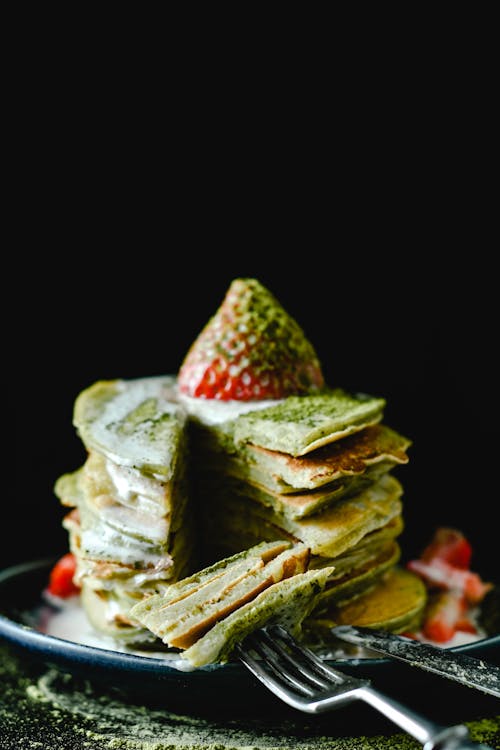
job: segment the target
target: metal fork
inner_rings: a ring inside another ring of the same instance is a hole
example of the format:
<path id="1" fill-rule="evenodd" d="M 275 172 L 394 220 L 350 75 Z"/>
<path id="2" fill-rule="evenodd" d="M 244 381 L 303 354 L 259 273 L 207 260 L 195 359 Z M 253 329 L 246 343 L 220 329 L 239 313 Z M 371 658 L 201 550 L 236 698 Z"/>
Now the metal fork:
<path id="1" fill-rule="evenodd" d="M 332 710 L 357 700 L 365 701 L 419 741 L 426 750 L 493 750 L 485 745 L 471 742 L 467 728 L 463 725 L 442 726 L 423 717 L 372 687 L 369 680 L 352 677 L 327 665 L 310 650 L 298 644 L 282 626 L 275 625 L 258 629 L 235 647 L 242 663 L 269 689 L 283 701 L 298 710 L 314 714 Z"/>

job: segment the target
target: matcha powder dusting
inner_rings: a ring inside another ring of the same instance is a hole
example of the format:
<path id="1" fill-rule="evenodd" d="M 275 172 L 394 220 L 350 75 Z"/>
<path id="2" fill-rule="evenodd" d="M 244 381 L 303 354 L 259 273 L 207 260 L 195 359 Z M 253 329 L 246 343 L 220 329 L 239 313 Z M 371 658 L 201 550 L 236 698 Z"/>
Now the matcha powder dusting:
<path id="1" fill-rule="evenodd" d="M 269 718 L 270 711 L 258 717 L 244 718 L 203 716 L 190 716 L 137 704 L 79 678 L 22 661 L 0 643 L 0 750 L 300 750 L 386 750 L 389 746 L 395 750 L 412 750 L 421 746 L 406 735 L 395 734 L 390 737 L 375 736 L 350 738 L 331 735 L 338 723 L 330 715 L 326 721 L 292 713 L 289 718 Z M 487 742 L 491 747 L 500 747 L 500 716 L 469 724 L 473 740 Z"/>

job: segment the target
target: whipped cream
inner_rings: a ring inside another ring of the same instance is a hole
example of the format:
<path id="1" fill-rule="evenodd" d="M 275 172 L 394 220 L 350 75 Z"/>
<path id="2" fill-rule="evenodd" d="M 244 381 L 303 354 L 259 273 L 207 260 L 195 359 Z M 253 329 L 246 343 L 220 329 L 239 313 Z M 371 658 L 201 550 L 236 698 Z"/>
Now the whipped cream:
<path id="1" fill-rule="evenodd" d="M 214 425 L 221 424 L 236 418 L 241 415 L 252 411 L 261 410 L 281 403 L 282 399 L 276 400 L 246 401 L 231 400 L 225 401 L 213 399 L 196 398 L 184 395 L 178 392 L 178 399 L 191 418 L 196 419 L 203 424 L 210 425 Z"/>
<path id="2" fill-rule="evenodd" d="M 116 497 L 122 505 L 147 514 L 155 519 L 167 514 L 168 510 L 170 490 L 168 483 L 153 478 L 144 474 L 138 470 L 130 467 L 120 466 L 107 458 L 106 465 L 106 471 L 116 491 Z"/>

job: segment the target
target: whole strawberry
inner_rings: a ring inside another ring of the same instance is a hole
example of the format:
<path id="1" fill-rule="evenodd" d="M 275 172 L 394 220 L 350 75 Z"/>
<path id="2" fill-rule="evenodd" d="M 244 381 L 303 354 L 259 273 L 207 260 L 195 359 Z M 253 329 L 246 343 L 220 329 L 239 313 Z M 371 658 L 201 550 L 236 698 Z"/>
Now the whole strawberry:
<path id="1" fill-rule="evenodd" d="M 238 278 L 232 282 L 221 306 L 193 343 L 179 371 L 178 383 L 181 392 L 192 397 L 226 400 L 251 400 L 276 399 L 318 391 L 324 386 L 324 379 L 316 352 L 295 320 L 291 318 L 271 293 L 255 279 Z"/>

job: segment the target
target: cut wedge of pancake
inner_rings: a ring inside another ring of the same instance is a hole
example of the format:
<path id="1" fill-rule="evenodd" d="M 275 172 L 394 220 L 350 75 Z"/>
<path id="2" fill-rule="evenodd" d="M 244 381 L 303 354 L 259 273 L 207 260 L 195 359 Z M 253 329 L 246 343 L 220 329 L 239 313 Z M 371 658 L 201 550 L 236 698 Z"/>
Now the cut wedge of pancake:
<path id="1" fill-rule="evenodd" d="M 316 515 L 296 520 L 276 513 L 271 509 L 254 502 L 240 495 L 231 494 L 225 486 L 214 487 L 202 509 L 207 537 L 223 540 L 246 530 L 261 538 L 280 538 L 279 534 L 285 532 L 284 539 L 288 535 L 306 544 L 314 555 L 331 558 L 336 557 L 355 545 L 367 534 L 385 525 L 402 513 L 402 486 L 393 476 L 385 475 L 375 484 L 351 498 L 344 498 Z"/>
<path id="2" fill-rule="evenodd" d="M 329 574 L 328 569 L 319 571 L 308 571 L 283 580 L 269 587 L 253 600 L 235 611 L 225 619 L 219 622 L 183 654 L 184 658 L 194 666 L 203 666 L 211 663 L 227 661 L 236 643 L 240 642 L 254 630 L 268 624 L 280 624 L 297 639 L 301 638 L 302 624 L 314 607 Z"/>
<path id="3" fill-rule="evenodd" d="M 412 442 L 385 425 L 374 425 L 348 437 L 298 457 L 248 444 L 231 450 L 224 450 L 224 443 L 218 442 L 217 437 L 209 434 L 207 430 L 199 431 L 201 463 L 207 470 L 214 470 L 249 483 L 254 499 L 287 515 L 297 518 L 315 513 L 326 505 L 348 493 L 352 494 L 378 478 L 395 466 L 409 462 L 406 451 Z"/>
<path id="4" fill-rule="evenodd" d="M 316 513 L 342 497 L 355 494 L 374 482 L 395 466 L 408 463 L 407 449 L 411 441 L 384 425 L 374 425 L 350 437 L 319 449 L 306 456 L 295 457 L 254 446 L 247 446 L 236 454 L 224 453 L 220 450 L 210 451 L 207 439 L 202 442 L 200 463 L 208 476 L 216 475 L 219 481 L 224 474 L 236 493 L 244 494 L 290 518 L 302 518 Z"/>
<path id="5" fill-rule="evenodd" d="M 178 616 L 183 614 L 190 616 L 190 607 L 196 609 L 200 601 L 205 604 L 209 602 L 216 603 L 228 595 L 233 595 L 235 583 L 257 571 L 262 572 L 267 564 L 292 548 L 291 542 L 280 540 L 273 542 L 264 542 L 225 558 L 178 582 L 171 585 L 160 595 L 147 598 L 135 611 L 135 617 L 152 629 L 156 628 L 155 634 L 163 638 Z M 298 549 L 304 566 L 308 566 L 309 552 L 303 545 Z M 164 611 L 166 607 L 170 608 L 167 616 Z"/>
<path id="6" fill-rule="evenodd" d="M 119 465 L 128 466 L 167 480 L 173 478 L 178 457 L 179 445 L 184 439 L 184 429 L 186 421 L 186 412 L 175 402 L 174 379 L 170 377 L 152 377 L 133 380 L 99 381 L 80 393 L 75 402 L 73 420 L 81 439 L 88 450 L 94 450 Z"/>
<path id="7" fill-rule="evenodd" d="M 231 427 L 235 444 L 250 444 L 296 456 L 304 455 L 324 445 L 348 436 L 380 421 L 386 403 L 384 399 L 361 395 L 353 396 L 339 389 L 319 395 L 309 395 L 301 397 L 292 396 L 277 405 L 240 415 Z"/>
<path id="8" fill-rule="evenodd" d="M 187 649 L 218 621 L 226 617 L 233 611 L 254 598 L 262 591 L 278 581 L 306 570 L 309 558 L 309 551 L 305 545 L 278 544 L 260 545 L 256 551 L 249 551 L 224 562 L 216 570 L 202 571 L 194 586 L 192 578 L 174 585 L 166 594 L 153 597 L 136 607 L 132 615 L 170 646 Z M 287 549 L 270 558 L 270 554 L 281 549 L 286 545 Z M 198 582 L 199 577 L 206 580 Z"/>
<path id="9" fill-rule="evenodd" d="M 236 641 L 241 640 L 252 630 L 271 620 L 278 619 L 296 631 L 312 609 L 330 573 L 330 569 L 306 572 L 310 551 L 302 544 L 293 545 L 285 540 L 258 545 L 217 563 L 171 586 L 161 595 L 155 595 L 135 605 L 130 613 L 131 619 L 149 630 L 170 647 L 185 649 L 184 656 L 194 667 L 226 659 Z"/>
<path id="10" fill-rule="evenodd" d="M 388 630 L 398 633 L 418 628 L 427 600 L 427 592 L 424 584 L 420 578 L 406 569 L 395 567 L 386 573 L 380 582 L 368 591 L 344 605 L 330 607 L 324 612 L 310 618 L 308 622 L 308 629 L 318 629 L 327 632 L 336 625 L 354 625 Z"/>

